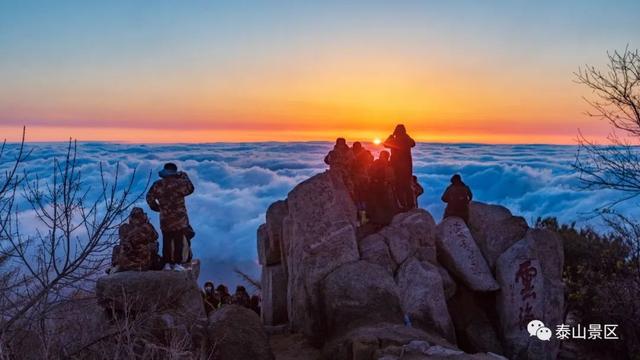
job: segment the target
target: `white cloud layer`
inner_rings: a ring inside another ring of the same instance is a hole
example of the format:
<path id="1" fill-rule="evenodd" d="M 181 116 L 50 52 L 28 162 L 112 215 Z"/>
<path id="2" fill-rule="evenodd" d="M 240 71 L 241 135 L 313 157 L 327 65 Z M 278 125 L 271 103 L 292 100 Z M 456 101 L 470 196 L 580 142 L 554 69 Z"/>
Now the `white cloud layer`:
<path id="1" fill-rule="evenodd" d="M 331 143 L 306 143 L 187 144 L 183 145 L 127 145 L 96 143 L 78 144 L 78 163 L 86 185 L 98 188 L 100 161 L 110 170 L 119 162 L 123 175 L 130 176 L 135 167 L 140 175 L 135 190 L 143 191 L 149 172 L 154 180 L 163 163 L 172 161 L 189 174 L 195 186 L 195 193 L 186 200 L 191 222 L 197 234 L 193 241 L 194 254 L 203 260 L 203 277 L 233 283 L 238 280 L 229 274 L 229 269 L 237 265 L 252 274 L 257 275 L 255 231 L 264 220 L 265 210 L 271 202 L 284 198 L 297 183 L 325 169 L 323 159 Z M 460 173 L 472 190 L 477 201 L 501 204 L 511 209 L 513 213 L 524 216 L 530 224 L 539 216 L 555 216 L 564 222 L 590 223 L 598 227 L 590 212 L 620 195 L 610 191 L 581 191 L 577 175 L 571 169 L 577 148 L 569 146 L 526 145 L 419 144 L 414 151 L 414 171 L 425 188 L 425 193 L 420 199 L 421 206 L 427 209 L 439 220 L 444 208 L 439 198 L 453 173 Z M 51 176 L 52 158 L 64 158 L 66 144 L 28 144 L 33 151 L 25 167 L 30 176 L 45 179 Z M 639 215 L 637 201 L 624 203 L 620 210 L 629 215 Z M 29 218 L 26 204 L 20 200 L 19 205 L 24 212 L 24 220 Z M 143 205 L 157 227 L 158 223 L 157 215 Z M 7 166 L 0 163 L 0 170 Z"/>

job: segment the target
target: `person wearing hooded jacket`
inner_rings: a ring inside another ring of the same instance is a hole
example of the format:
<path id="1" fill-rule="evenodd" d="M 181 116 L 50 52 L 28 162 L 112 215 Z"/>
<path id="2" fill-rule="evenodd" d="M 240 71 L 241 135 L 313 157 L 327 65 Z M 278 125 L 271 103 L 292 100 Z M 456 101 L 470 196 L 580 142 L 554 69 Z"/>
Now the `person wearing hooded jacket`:
<path id="1" fill-rule="evenodd" d="M 163 237 L 163 260 L 165 264 L 165 270 L 172 270 L 183 271 L 186 269 L 181 265 L 191 261 L 192 256 L 190 242 L 195 233 L 189 223 L 185 201 L 185 197 L 193 193 L 194 187 L 186 173 L 178 170 L 176 165 L 168 162 L 159 173 L 160 179 L 153 183 L 146 197 L 147 203 L 152 210 L 160 213 L 160 225 Z"/>
<path id="2" fill-rule="evenodd" d="M 444 192 L 441 198 L 443 202 L 447 203 L 443 218 L 454 216 L 462 218 L 467 224 L 469 219 L 469 203 L 473 200 L 473 195 L 470 189 L 462 180 L 460 174 L 454 174 L 451 179 L 451 183 Z"/>
<path id="3" fill-rule="evenodd" d="M 412 178 L 413 174 L 411 148 L 415 147 L 416 143 L 407 133 L 403 124 L 398 124 L 391 135 L 386 140 L 383 145 L 391 150 L 391 156 L 390 161 L 394 170 L 395 178 L 395 191 L 399 205 L 401 211 L 406 211 L 411 209 L 415 201 L 415 196 L 412 184 L 413 184 Z"/>
<path id="4" fill-rule="evenodd" d="M 127 223 L 123 223 L 119 228 L 119 237 L 120 241 L 118 254 L 116 256 L 116 271 L 125 271 L 132 270 L 139 271 L 152 270 L 157 251 L 158 246 L 157 242 L 158 234 L 145 213 L 140 207 L 135 207 L 131 210 Z"/>
<path id="5" fill-rule="evenodd" d="M 347 144 L 345 138 L 337 138 L 333 149 L 325 156 L 324 162 L 328 165 L 331 172 L 337 172 L 342 179 L 345 185 L 350 194 L 353 197 L 354 189 L 351 172 L 354 161 L 354 157 L 353 153 Z"/>

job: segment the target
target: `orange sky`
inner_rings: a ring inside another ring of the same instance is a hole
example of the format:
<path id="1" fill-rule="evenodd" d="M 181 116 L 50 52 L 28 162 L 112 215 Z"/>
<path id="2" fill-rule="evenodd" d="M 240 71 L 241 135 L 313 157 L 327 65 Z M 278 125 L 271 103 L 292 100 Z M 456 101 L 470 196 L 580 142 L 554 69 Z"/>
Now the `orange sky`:
<path id="1" fill-rule="evenodd" d="M 351 140 L 370 140 L 387 135 L 397 123 L 404 123 L 412 136 L 421 141 L 503 143 L 573 143 L 579 130 L 590 137 L 603 138 L 608 132 L 607 124 L 583 115 L 588 108 L 582 97 L 592 95 L 575 82 L 574 72 L 584 63 L 603 66 L 607 51 L 628 44 L 638 24 L 638 4 L 632 1 L 613 8 L 604 1 L 586 4 L 577 1 L 559 6 L 549 0 L 536 3 L 497 1 L 490 6 L 468 1 L 452 4 L 401 2 L 390 4 L 369 2 L 278 5 L 159 2 L 156 7 L 122 1 L 91 3 L 68 1 L 55 6 L 45 2 L 0 4 L 0 43 L 4 52 L 0 58 L 0 132 L 10 140 L 18 139 L 22 125 L 27 125 L 29 141 L 63 141 L 68 139 L 134 142 L 175 142 L 331 140 L 340 135 Z"/>

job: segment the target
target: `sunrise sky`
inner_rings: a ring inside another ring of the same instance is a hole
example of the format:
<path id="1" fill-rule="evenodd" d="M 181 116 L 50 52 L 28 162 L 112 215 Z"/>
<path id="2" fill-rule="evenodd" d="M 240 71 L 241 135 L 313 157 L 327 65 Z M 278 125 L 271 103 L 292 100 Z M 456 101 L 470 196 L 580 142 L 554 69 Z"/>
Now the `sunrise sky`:
<path id="1" fill-rule="evenodd" d="M 69 138 L 135 142 L 172 142 L 329 140 L 340 134 L 350 139 L 369 140 L 386 135 L 396 123 L 402 122 L 419 141 L 505 143 L 573 143 L 578 130 L 594 138 L 607 135 L 607 125 L 585 116 L 587 89 L 575 83 L 573 72 L 586 63 L 603 66 L 607 51 L 640 46 L 640 1 L 476 1 L 319 1 L 312 3 L 297 1 L 1 1 L 0 6 L 0 135 L 15 140 L 24 124 L 32 141 L 57 141 Z"/>

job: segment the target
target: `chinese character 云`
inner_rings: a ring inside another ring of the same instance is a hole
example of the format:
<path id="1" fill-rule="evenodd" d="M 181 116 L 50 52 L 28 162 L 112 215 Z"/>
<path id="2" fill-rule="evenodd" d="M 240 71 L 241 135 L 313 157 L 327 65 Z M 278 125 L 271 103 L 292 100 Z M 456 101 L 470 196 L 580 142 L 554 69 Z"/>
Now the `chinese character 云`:
<path id="1" fill-rule="evenodd" d="M 521 281 L 523 288 L 520 292 L 523 301 L 529 298 L 536 298 L 536 293 L 534 289 L 533 281 L 537 274 L 537 269 L 531 264 L 531 260 L 526 260 L 520 264 L 515 279 L 516 283 Z"/>

